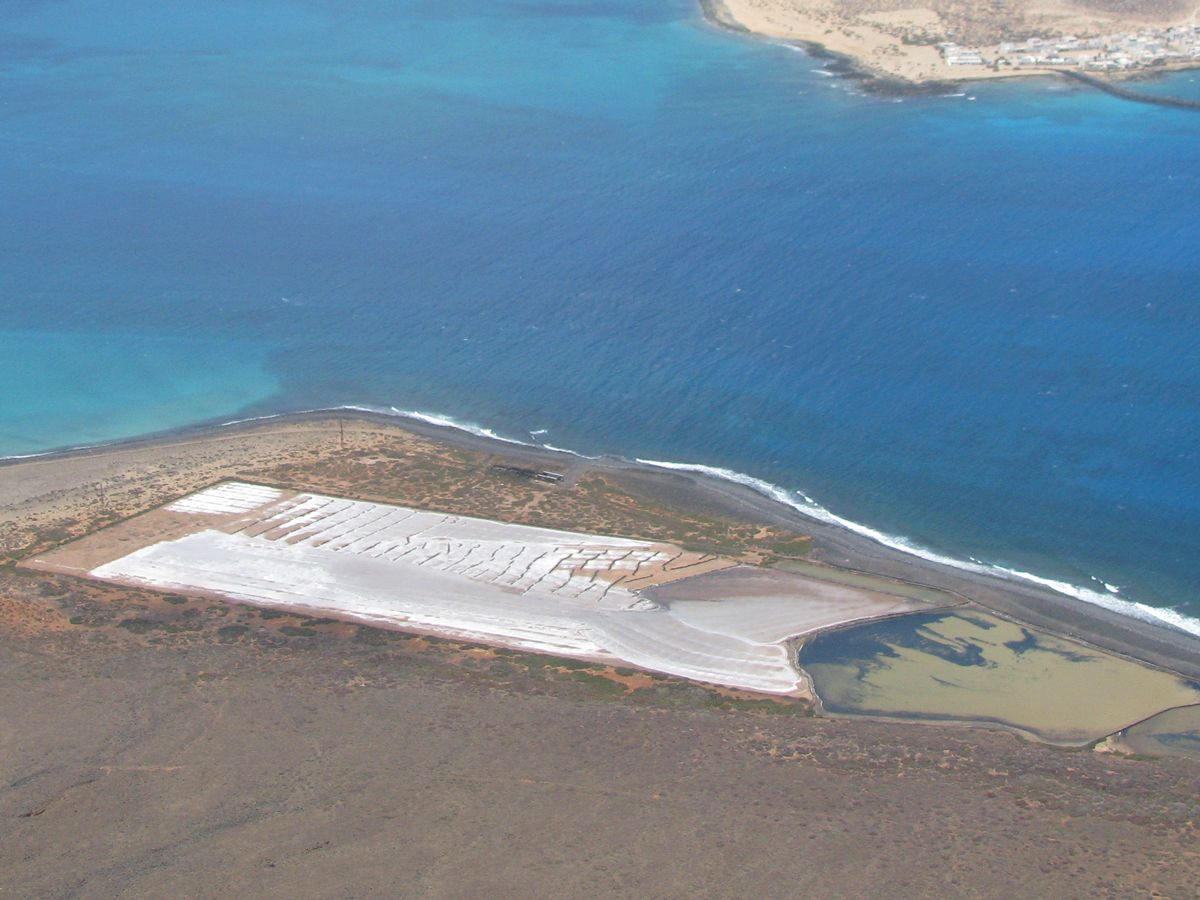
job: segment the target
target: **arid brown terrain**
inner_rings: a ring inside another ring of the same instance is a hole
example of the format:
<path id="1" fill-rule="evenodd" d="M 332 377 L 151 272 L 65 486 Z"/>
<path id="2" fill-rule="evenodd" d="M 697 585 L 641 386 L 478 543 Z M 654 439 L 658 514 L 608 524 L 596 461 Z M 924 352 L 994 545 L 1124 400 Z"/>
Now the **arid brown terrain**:
<path id="1" fill-rule="evenodd" d="M 805 555 L 804 537 L 706 508 L 682 508 L 648 482 L 621 483 L 580 469 L 569 489 L 497 475 L 491 456 L 442 446 L 371 423 L 331 420 L 49 461 L 13 485 L 10 469 L 0 469 L 0 503 L 7 512 L 0 583 L 0 897 L 201 896 L 796 896 L 1192 896 L 1200 877 L 1200 766 L 1190 761 L 1059 750 L 986 729 L 817 718 L 803 701 L 765 699 L 620 669 L 448 642 L 339 622 L 18 569 L 18 559 L 221 478 L 239 477 L 519 520 L 676 539 L 750 559 Z"/>
<path id="2" fill-rule="evenodd" d="M 554 664 L 337 624 L 266 617 L 251 610 L 143 596 L 83 592 L 75 585 L 30 578 L 6 580 L 2 603 L 32 621 L 25 633 L 0 637 L 0 768 L 0 885 L 13 897 L 148 895 L 225 896 L 794 896 L 798 890 L 846 896 L 1132 896 L 1191 896 L 1200 874 L 1196 827 L 1200 768 L 1185 760 L 1151 760 L 1048 749 L 1003 733 L 932 726 L 817 720 L 779 704 L 727 701 L 695 686 L 614 674 L 615 680 Z"/>

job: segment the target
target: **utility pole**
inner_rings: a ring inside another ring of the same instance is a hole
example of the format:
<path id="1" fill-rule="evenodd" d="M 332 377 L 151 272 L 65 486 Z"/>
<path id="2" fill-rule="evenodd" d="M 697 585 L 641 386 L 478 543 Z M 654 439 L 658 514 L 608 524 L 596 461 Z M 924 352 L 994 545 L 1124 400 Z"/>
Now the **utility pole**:
<path id="1" fill-rule="evenodd" d="M 343 420 L 339 419 L 338 421 L 339 427 L 339 438 L 340 448 L 344 451 L 344 424 Z"/>

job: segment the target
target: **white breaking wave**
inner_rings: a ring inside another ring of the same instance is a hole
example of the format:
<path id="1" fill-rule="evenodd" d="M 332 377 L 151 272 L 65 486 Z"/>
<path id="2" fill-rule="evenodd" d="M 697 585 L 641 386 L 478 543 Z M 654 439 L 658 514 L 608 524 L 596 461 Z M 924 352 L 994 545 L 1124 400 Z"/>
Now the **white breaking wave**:
<path id="1" fill-rule="evenodd" d="M 747 486 L 818 521 L 841 527 L 898 551 L 959 570 L 1026 581 L 1093 605 L 1153 624 L 1168 627 L 1200 637 L 1200 619 L 1190 617 L 1170 608 L 1161 608 L 1119 597 L 1119 587 L 1091 577 L 1105 588 L 1103 592 L 1007 567 L 986 563 L 974 558 L 964 560 L 944 555 L 919 545 L 902 536 L 893 535 L 837 515 L 800 491 L 790 491 L 763 479 L 725 468 L 696 463 L 684 463 L 634 458 L 640 464 L 665 469 L 691 472 Z M 347 404 L 334 407 L 325 407 L 269 414 L 218 423 L 217 428 L 298 415 L 346 410 L 407 418 L 519 446 L 541 448 L 590 460 L 603 459 L 545 443 L 537 444 L 501 435 L 491 429 L 438 414 L 397 408 Z M 65 451 L 55 450 L 39 453 L 0 457 L 0 461 L 35 458 Z M 119 441 L 68 448 L 74 450 L 105 446 Z"/>
<path id="2" fill-rule="evenodd" d="M 994 575 L 1026 581 L 1091 604 L 1157 625 L 1163 625 L 1200 637 L 1200 619 L 1192 618 L 1170 608 L 1159 608 L 1115 596 L 1119 588 L 1105 583 L 1106 593 L 1011 568 L 989 564 L 973 559 L 966 561 L 940 554 L 916 544 L 902 536 L 891 535 L 837 515 L 801 492 L 792 492 L 764 480 L 728 469 L 705 465 L 643 459 L 638 458 L 637 463 L 672 470 L 687 471 L 737 483 L 751 488 L 816 520 L 844 528 L 890 548 L 940 564 L 980 574 Z"/>
<path id="3" fill-rule="evenodd" d="M 462 423 L 450 417 L 420 411 L 402 410 L 392 406 L 388 410 L 361 408 L 366 411 L 379 412 L 383 411 L 400 417 L 412 419 L 438 426 L 457 429 L 477 436 L 517 445 L 529 447 L 535 447 L 539 445 L 502 435 L 490 429 L 470 423 Z"/>
<path id="4" fill-rule="evenodd" d="M 414 410 L 402 410 L 396 407 L 379 407 L 344 405 L 336 408 L 393 416 L 415 420 L 436 426 L 455 429 L 476 436 L 525 447 L 544 449 L 588 460 L 600 460 L 602 456 L 592 456 L 544 442 L 532 442 L 502 435 L 486 427 L 460 421 L 445 415 Z M 545 428 L 538 431 L 530 432 L 531 436 L 549 433 Z"/>
<path id="5" fill-rule="evenodd" d="M 486 438 L 527 447 L 537 447 L 541 445 L 501 435 L 489 429 L 469 423 L 461 423 L 447 416 L 417 411 L 407 411 L 396 408 L 365 405 L 345 404 L 337 406 L 308 408 L 246 417 L 196 426 L 202 429 L 207 427 L 221 428 L 310 414 L 336 412 L 342 410 L 408 418 L 443 427 L 452 428 Z M 147 435 L 126 437 L 89 444 L 74 445 L 30 453 L 0 456 L 0 462 L 23 460 L 118 445 L 135 440 L 152 439 L 157 433 L 151 433 Z M 162 432 L 161 435 L 168 435 L 174 432 Z"/>
<path id="6" fill-rule="evenodd" d="M 410 419 L 441 427 L 451 428 L 481 437 L 526 447 L 536 447 L 540 445 L 502 435 L 490 429 L 470 423 L 464 423 L 445 415 L 412 410 L 402 410 L 393 406 L 388 407 L 352 404 L 344 404 L 339 406 L 304 409 L 232 420 L 218 423 L 217 428 L 307 414 L 335 412 L 342 410 Z"/>
<path id="7" fill-rule="evenodd" d="M 96 445 L 78 445 L 54 451 L 45 451 L 23 454 L 15 454 L 0 456 L 0 461 L 13 461 L 33 459 L 53 453 L 64 452 L 68 452 L 76 450 L 89 449 Z"/>
<path id="8" fill-rule="evenodd" d="M 589 460 L 598 460 L 604 457 L 600 455 L 587 455 L 567 448 L 563 448 L 547 443 L 542 443 L 541 446 L 545 449 L 574 456 L 578 458 Z"/>
<path id="9" fill-rule="evenodd" d="M 0 455 L 0 462 L 11 461 L 29 460 L 51 455 L 76 452 L 84 450 L 95 449 L 126 441 L 126 437 L 113 440 L 87 444 L 72 445 L 51 450 L 39 451 L 23 454 Z"/>

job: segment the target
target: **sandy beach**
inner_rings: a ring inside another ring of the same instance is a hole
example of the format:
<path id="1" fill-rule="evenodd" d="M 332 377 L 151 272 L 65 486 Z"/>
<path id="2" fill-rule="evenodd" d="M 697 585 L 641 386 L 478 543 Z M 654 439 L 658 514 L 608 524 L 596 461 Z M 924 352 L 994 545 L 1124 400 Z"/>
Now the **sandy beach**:
<path id="1" fill-rule="evenodd" d="M 505 464 L 563 472 L 568 485 L 596 475 L 636 495 L 665 505 L 746 522 L 751 534 L 765 524 L 810 542 L 804 553 L 805 563 L 890 579 L 964 598 L 991 612 L 1189 677 L 1200 678 L 1200 638 L 1112 611 L 1022 580 L 955 568 L 893 549 L 845 528 L 816 520 L 745 485 L 698 473 L 669 470 L 617 458 L 584 459 L 574 455 L 487 438 L 455 428 L 359 410 L 301 413 L 216 427 L 210 426 L 96 448 L 63 452 L 0 464 L 0 506 L 12 513 L 13 521 L 0 532 L 0 551 L 24 557 L 35 544 L 38 531 L 63 539 L 174 499 L 224 478 L 243 477 L 266 471 L 286 472 L 290 463 L 313 456 L 315 448 L 387 440 L 439 455 L 483 454 Z M 472 493 L 481 487 L 462 484 L 422 505 L 520 522 L 532 511 Z M 616 521 L 576 522 L 568 518 L 535 524 L 592 529 L 616 535 L 680 540 L 687 534 L 631 535 Z M 371 500 L 370 486 L 346 480 L 345 488 L 354 495 Z M 746 550 L 748 562 L 770 553 L 770 549 Z M 588 515 L 563 509 L 562 516 Z"/>
<path id="2" fill-rule="evenodd" d="M 1057 74 L 1053 67 L 994 68 L 983 65 L 946 65 L 936 45 L 942 41 L 955 41 L 971 46 L 994 47 L 1002 41 L 1029 34 L 1095 35 L 1136 30 L 1143 26 L 1166 27 L 1177 24 L 1191 24 L 1191 10 L 1175 4 L 1152 4 L 1106 10 L 1050 0 L 1036 0 L 998 8 L 967 8 L 934 0 L 923 5 L 900 6 L 883 2 L 850 3 L 843 0 L 700 0 L 706 18 L 719 27 L 802 45 L 817 54 L 835 57 L 835 69 L 866 78 L 877 88 L 938 90 L 939 86 L 972 81 L 1036 77 Z M 1184 67 L 1173 65 L 1139 70 L 1138 74 Z"/>

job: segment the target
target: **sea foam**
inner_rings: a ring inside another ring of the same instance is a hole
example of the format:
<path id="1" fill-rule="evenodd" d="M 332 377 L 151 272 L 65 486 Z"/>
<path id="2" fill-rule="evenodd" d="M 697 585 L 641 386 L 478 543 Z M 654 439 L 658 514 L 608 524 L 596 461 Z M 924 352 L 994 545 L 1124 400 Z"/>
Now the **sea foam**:
<path id="1" fill-rule="evenodd" d="M 1171 608 L 1161 608 L 1117 596 L 1119 588 L 1094 578 L 1106 588 L 1103 592 L 1008 567 L 987 563 L 972 557 L 965 560 L 939 553 L 916 543 L 903 536 L 893 535 L 836 514 L 801 491 L 791 491 L 760 478 L 725 468 L 703 464 L 634 458 L 635 463 L 663 469 L 690 472 L 746 486 L 815 520 L 840 527 L 890 548 L 931 562 L 974 573 L 1024 581 L 1108 610 L 1153 624 L 1200 636 L 1200 619 L 1187 616 Z M 477 436 L 523 446 L 536 446 L 586 459 L 602 459 L 549 444 L 535 444 L 502 435 L 490 429 L 440 414 L 386 407 L 346 405 L 333 408 L 397 416 L 466 432 Z M 316 412 L 330 410 L 306 410 Z"/>
<path id="2" fill-rule="evenodd" d="M 1189 617 L 1169 608 L 1160 608 L 1115 596 L 1118 590 L 1115 586 L 1105 584 L 1106 593 L 1012 568 L 990 564 L 974 559 L 964 560 L 942 554 L 919 545 L 902 536 L 893 535 L 840 516 L 821 505 L 802 492 L 792 492 L 759 478 L 723 468 L 700 464 L 652 460 L 638 458 L 637 463 L 672 470 L 687 471 L 744 485 L 794 509 L 812 519 L 844 528 L 890 548 L 939 564 L 976 573 L 1026 581 L 1108 610 L 1154 624 L 1170 627 L 1200 637 L 1200 619 Z"/>
<path id="3" fill-rule="evenodd" d="M 702 464 L 636 458 L 632 461 L 641 465 L 669 470 L 689 472 L 742 485 L 789 507 L 811 519 L 843 528 L 889 548 L 938 564 L 974 573 L 1024 581 L 1099 607 L 1152 624 L 1170 628 L 1200 637 L 1200 619 L 1187 616 L 1174 609 L 1156 607 L 1118 596 L 1120 588 L 1092 577 L 1105 588 L 1103 592 L 1009 567 L 987 563 L 973 557 L 965 560 L 939 553 L 898 535 L 893 535 L 836 514 L 801 491 L 792 491 L 757 477 L 726 468 Z M 371 405 L 346 404 L 337 406 L 298 410 L 230 420 L 218 423 L 216 427 L 225 427 L 298 415 L 344 410 L 397 417 L 461 431 L 479 437 L 525 447 L 536 447 L 591 460 L 603 459 L 546 443 L 537 444 L 504 435 L 484 426 L 463 422 L 443 414 Z M 0 460 L 21 460 L 63 452 L 58 451 L 1 457 Z M 72 450 L 106 446 L 98 444 L 66 449 Z"/>

